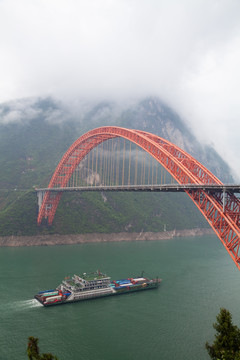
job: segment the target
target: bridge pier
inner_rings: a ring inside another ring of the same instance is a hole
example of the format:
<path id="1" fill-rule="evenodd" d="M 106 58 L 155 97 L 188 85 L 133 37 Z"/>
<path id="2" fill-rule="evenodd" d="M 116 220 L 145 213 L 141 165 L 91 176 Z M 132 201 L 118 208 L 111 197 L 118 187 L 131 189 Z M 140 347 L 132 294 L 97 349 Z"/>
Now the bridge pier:
<path id="1" fill-rule="evenodd" d="M 223 188 L 223 213 L 225 213 L 225 207 L 226 197 L 225 196 L 226 190 L 227 189 Z"/>
<path id="2" fill-rule="evenodd" d="M 38 206 L 38 214 L 40 211 L 41 207 L 46 191 L 44 190 L 37 190 Z"/>

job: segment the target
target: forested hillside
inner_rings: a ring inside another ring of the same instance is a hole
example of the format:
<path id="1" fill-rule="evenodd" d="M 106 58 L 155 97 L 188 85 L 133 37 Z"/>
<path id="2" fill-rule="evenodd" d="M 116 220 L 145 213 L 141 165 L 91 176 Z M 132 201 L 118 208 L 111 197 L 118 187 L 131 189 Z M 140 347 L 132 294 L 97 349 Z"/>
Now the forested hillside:
<path id="1" fill-rule="evenodd" d="M 34 187 L 46 187 L 59 161 L 72 142 L 88 130 L 99 126 L 114 125 L 148 131 L 168 139 L 187 151 L 199 160 L 215 174 L 224 181 L 230 178 L 230 170 L 224 162 L 212 148 L 201 146 L 181 120 L 178 115 L 157 99 L 150 98 L 130 106 L 120 107 L 112 103 L 89 104 L 76 112 L 51 99 L 42 99 L 20 100 L 14 103 L 2 104 L 0 110 L 0 235 L 32 235 L 42 233 L 57 233 L 61 234 L 93 232 L 150 231 L 158 231 L 198 227 L 207 227 L 206 221 L 185 194 L 156 194 L 142 193 L 132 194 L 118 193 L 113 194 L 105 193 L 64 194 L 58 207 L 53 226 L 49 228 L 45 223 L 40 227 L 36 226 L 37 210 L 37 198 Z"/>

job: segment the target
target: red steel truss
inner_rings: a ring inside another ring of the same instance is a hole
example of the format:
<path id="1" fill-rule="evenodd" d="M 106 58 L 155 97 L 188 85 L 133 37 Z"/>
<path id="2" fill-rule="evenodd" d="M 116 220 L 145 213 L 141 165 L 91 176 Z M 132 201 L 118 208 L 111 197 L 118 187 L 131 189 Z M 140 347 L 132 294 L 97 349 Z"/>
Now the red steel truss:
<path id="1" fill-rule="evenodd" d="M 121 137 L 126 139 L 136 144 L 147 152 L 159 162 L 175 179 L 179 184 L 196 184 L 200 185 L 209 184 L 217 184 L 222 185 L 219 179 L 200 163 L 186 152 L 170 142 L 158 136 L 143 131 L 126 129 L 126 128 L 108 126 L 97 128 L 88 132 L 75 141 L 63 156 L 56 169 L 49 184 L 48 188 L 65 187 L 76 168 L 85 156 L 95 147 L 101 143 L 112 138 Z M 198 190 L 186 190 L 186 192 L 207 220 L 217 235 L 232 258 L 240 271 L 240 220 L 239 216 L 240 212 L 240 201 L 232 193 L 210 193 L 199 188 Z M 47 191 L 43 200 L 38 217 L 38 224 L 41 224 L 42 218 L 47 218 L 51 226 L 61 196 L 61 192 L 55 192 Z"/>

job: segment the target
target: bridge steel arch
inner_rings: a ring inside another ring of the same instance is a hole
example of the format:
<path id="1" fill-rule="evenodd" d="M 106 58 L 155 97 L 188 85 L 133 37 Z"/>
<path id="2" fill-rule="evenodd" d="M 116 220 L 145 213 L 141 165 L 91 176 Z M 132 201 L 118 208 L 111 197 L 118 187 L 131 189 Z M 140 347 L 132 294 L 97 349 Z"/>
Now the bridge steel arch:
<path id="1" fill-rule="evenodd" d="M 77 166 L 90 151 L 101 143 L 107 140 L 118 137 L 124 138 L 134 143 L 150 154 L 154 158 L 172 175 L 179 184 L 192 184 L 203 185 L 202 189 L 192 190 L 185 190 L 188 195 L 199 209 L 223 244 L 225 248 L 240 271 L 240 201 L 231 193 L 210 193 L 204 190 L 204 184 L 214 184 L 223 185 L 220 180 L 199 162 L 187 153 L 172 143 L 156 135 L 142 131 L 123 128 L 119 127 L 108 126 L 94 129 L 86 133 L 74 142 L 63 156 L 56 169 L 48 186 L 48 188 L 66 187 L 68 182 Z M 51 225 L 59 202 L 61 197 L 61 192 L 51 192 L 49 189 L 45 194 L 38 216 L 38 224 L 40 225 L 43 218 L 48 218 L 48 225 Z"/>

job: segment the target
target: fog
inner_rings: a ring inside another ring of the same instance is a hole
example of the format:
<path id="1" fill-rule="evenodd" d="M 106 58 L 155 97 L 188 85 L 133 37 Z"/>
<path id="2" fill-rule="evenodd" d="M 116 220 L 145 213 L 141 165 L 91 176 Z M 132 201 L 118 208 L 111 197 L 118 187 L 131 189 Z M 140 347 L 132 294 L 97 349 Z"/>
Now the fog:
<path id="1" fill-rule="evenodd" d="M 149 96 L 157 96 L 173 108 L 190 127 L 201 141 L 213 145 L 240 177 L 240 163 L 237 156 L 240 151 L 239 131 L 240 127 L 240 111 L 239 94 L 240 72 L 240 2 L 236 0 L 115 0 L 0 0 L 0 42 L 1 46 L 0 63 L 0 102 L 38 96 L 52 96 L 69 104 L 75 103 L 80 99 L 95 101 L 102 100 L 129 101 Z"/>

